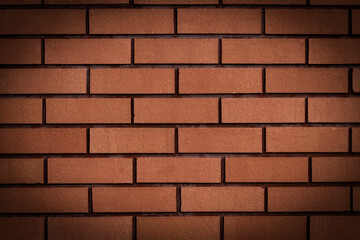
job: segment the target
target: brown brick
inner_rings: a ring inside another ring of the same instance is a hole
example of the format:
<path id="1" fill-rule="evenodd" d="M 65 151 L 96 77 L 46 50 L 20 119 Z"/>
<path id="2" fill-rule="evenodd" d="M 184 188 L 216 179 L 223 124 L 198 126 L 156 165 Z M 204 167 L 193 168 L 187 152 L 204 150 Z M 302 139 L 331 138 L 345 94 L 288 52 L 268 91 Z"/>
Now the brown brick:
<path id="1" fill-rule="evenodd" d="M 357 39 L 309 39 L 309 63 L 312 64 L 356 64 L 360 63 L 360 51 L 357 50 L 360 49 L 360 41 Z"/>
<path id="2" fill-rule="evenodd" d="M 272 127 L 266 129 L 266 151 L 269 152 L 348 152 L 348 128 L 320 127 Z"/>
<path id="3" fill-rule="evenodd" d="M 30 5 L 41 4 L 41 0 L 0 0 L 0 5 Z"/>
<path id="4" fill-rule="evenodd" d="M 61 94 L 86 93 L 86 69 L 48 69 L 0 69 L 0 94 Z"/>
<path id="5" fill-rule="evenodd" d="M 94 128 L 90 130 L 90 152 L 94 153 L 167 153 L 174 152 L 174 129 L 170 128 Z"/>
<path id="6" fill-rule="evenodd" d="M 90 11 L 90 33 L 93 34 L 169 34 L 174 33 L 174 18 L 172 9 L 94 9 Z"/>
<path id="7" fill-rule="evenodd" d="M 348 93 L 348 69 L 342 68 L 266 68 L 266 92 L 269 93 Z"/>
<path id="8" fill-rule="evenodd" d="M 9 239 L 10 240 L 21 240 L 25 239 L 30 240 L 44 240 L 44 217 L 0 217 L 0 236 L 5 240 Z"/>
<path id="9" fill-rule="evenodd" d="M 180 158 L 137 158 L 137 182 L 145 182 L 156 183 L 160 182 L 165 183 L 169 182 L 199 183 L 219 183 L 221 180 L 221 158 Z"/>
<path id="10" fill-rule="evenodd" d="M 178 33 L 199 33 L 210 34 L 214 33 L 235 34 L 261 34 L 261 9 L 178 9 L 177 15 L 178 17 L 177 24 L 178 22 Z M 215 22 L 217 24 L 208 24 L 211 22 Z"/>
<path id="11" fill-rule="evenodd" d="M 5 124 L 32 124 L 30 123 L 37 124 L 42 123 L 42 99 L 11 98 L 12 99 L 0 99 L 0 123 Z"/>
<path id="12" fill-rule="evenodd" d="M 10 128 L 6 129 L 0 129 L 0 153 L 38 153 L 86 153 L 86 129 L 78 129 L 62 128 L 50 129 L 46 128 L 20 129 L 13 129 Z"/>
<path id="13" fill-rule="evenodd" d="M 305 63 L 305 41 L 302 39 L 222 39 L 222 63 L 260 64 L 288 64 Z"/>
<path id="14" fill-rule="evenodd" d="M 267 9 L 265 15 L 266 19 L 265 21 L 266 25 L 265 28 L 267 34 L 348 34 L 348 10 L 328 9 Z"/>
<path id="15" fill-rule="evenodd" d="M 283 239 L 302 240 L 306 239 L 306 217 L 300 216 L 232 216 L 226 216 L 224 219 L 224 240 L 236 240 L 240 239 L 245 240 L 276 240 Z"/>
<path id="16" fill-rule="evenodd" d="M 179 92 L 182 94 L 195 94 L 218 93 L 262 93 L 262 70 L 259 68 L 181 68 L 179 71 Z"/>
<path id="17" fill-rule="evenodd" d="M 51 183 L 132 183 L 132 159 L 128 158 L 48 158 L 48 182 Z"/>
<path id="18" fill-rule="evenodd" d="M 310 0 L 310 4 L 313 5 L 360 5 L 360 2 L 357 0 Z"/>
<path id="19" fill-rule="evenodd" d="M 45 0 L 45 4 L 62 5 L 62 4 L 66 5 L 79 4 L 128 4 L 129 2 L 129 0 Z"/>
<path id="20" fill-rule="evenodd" d="M 356 182 L 360 181 L 360 157 L 312 157 L 312 181 L 317 182 Z"/>
<path id="21" fill-rule="evenodd" d="M 50 240 L 75 240 L 84 239 L 91 240 L 102 239 L 113 240 L 117 239 L 132 240 L 132 217 L 49 217 L 48 222 L 48 234 Z"/>
<path id="22" fill-rule="evenodd" d="M 355 34 L 360 34 L 360 10 L 358 9 L 353 9 L 352 12 L 352 33 Z"/>
<path id="23" fill-rule="evenodd" d="M 222 98 L 222 122 L 227 123 L 273 123 L 296 122 L 305 122 L 305 100 L 302 98 L 236 98 Z"/>
<path id="24" fill-rule="evenodd" d="M 360 98 L 308 98 L 308 112 L 309 122 L 360 122 L 360 111 L 358 111 L 360 108 Z"/>
<path id="25" fill-rule="evenodd" d="M 360 233 L 360 227 L 359 229 L 360 221 L 360 216 L 310 216 L 310 238 L 313 240 L 335 240 L 342 239 L 351 240 L 355 240 L 359 239 Z"/>
<path id="26" fill-rule="evenodd" d="M 349 211 L 350 207 L 350 189 L 347 187 L 272 187 L 268 189 L 268 207 L 270 212 L 305 212 L 334 211 Z"/>
<path id="27" fill-rule="evenodd" d="M 41 39 L 0 39 L 0 64 L 41 64 Z"/>
<path id="28" fill-rule="evenodd" d="M 200 63 L 205 64 L 218 63 L 219 54 L 218 51 L 218 39 L 135 39 L 135 63 L 145 63 L 172 64 L 193 63 L 191 64 Z"/>
<path id="29" fill-rule="evenodd" d="M 220 218 L 216 216 L 189 216 L 191 217 L 186 216 L 184 217 L 137 217 L 137 240 L 155 240 L 159 239 L 166 240 L 186 240 L 190 239 L 207 240 L 216 240 L 220 239 Z"/>
<path id="30" fill-rule="evenodd" d="M 52 98 L 46 100 L 46 119 L 47 123 L 131 123 L 131 114 L 130 99 L 116 98 L 93 98 L 81 99 L 57 98 L 59 99 Z"/>
<path id="31" fill-rule="evenodd" d="M 90 92 L 93 94 L 170 94 L 175 92 L 175 74 L 173 69 L 154 69 L 150 68 L 142 69 L 91 69 L 91 77 Z"/>
<path id="32" fill-rule="evenodd" d="M 46 64 L 130 64 L 131 40 L 129 39 L 46 39 L 45 44 L 45 60 Z"/>
<path id="33" fill-rule="evenodd" d="M 137 4 L 155 4 L 153 5 L 161 4 L 180 5 L 188 5 L 195 4 L 199 5 L 204 4 L 218 4 L 219 2 L 219 0 L 134 0 L 134 3 Z"/>
<path id="34" fill-rule="evenodd" d="M 4 10 L 0 10 L 0 34 L 85 34 L 86 29 L 85 22 L 85 10 L 81 9 L 10 9 L 6 9 Z"/>
<path id="35" fill-rule="evenodd" d="M 134 100 L 134 122 L 137 123 L 218 123 L 218 99 L 212 98 L 213 99 L 207 98 L 138 98 Z"/>
<path id="36" fill-rule="evenodd" d="M 223 0 L 223 4 L 253 4 L 270 5 L 268 4 L 275 5 L 304 5 L 306 4 L 306 0 Z"/>
<path id="37" fill-rule="evenodd" d="M 93 188 L 93 204 L 94 212 L 176 212 L 176 187 L 123 187 L 117 188 L 111 187 L 113 188 Z"/>
<path id="38" fill-rule="evenodd" d="M 360 69 L 356 69 L 358 68 L 354 69 L 353 70 L 353 90 L 354 92 L 358 92 L 359 94 L 360 90 Z"/>
<path id="39" fill-rule="evenodd" d="M 260 128 L 179 128 L 178 133 L 179 148 L 179 152 L 185 153 L 188 152 L 198 153 L 205 152 L 224 152 L 222 153 L 231 152 L 262 152 L 262 132 Z"/>
<path id="40" fill-rule="evenodd" d="M 236 211 L 243 212 L 258 212 L 264 210 L 264 190 L 259 187 L 181 187 L 181 210 L 185 212 L 232 212 Z"/>
<path id="41" fill-rule="evenodd" d="M 36 158 L 38 159 L 31 158 L 31 159 L 26 158 L 24 159 L 0 159 L 0 183 L 6 184 L 27 183 L 43 183 L 44 178 L 43 174 L 44 172 L 43 168 L 44 164 L 43 159 Z"/>
<path id="42" fill-rule="evenodd" d="M 296 158 L 262 157 L 242 157 L 240 158 L 226 158 L 226 171 L 225 169 L 226 177 L 226 182 L 308 182 L 308 158 Z"/>
<path id="43" fill-rule="evenodd" d="M 0 213 L 57 213 L 80 212 L 84 213 L 88 211 L 88 188 L 0 188 L 0 196 L 7 196 L 0 198 Z"/>
<path id="44" fill-rule="evenodd" d="M 352 151 L 355 152 L 360 152 L 360 128 L 352 128 Z"/>
<path id="45" fill-rule="evenodd" d="M 354 187 L 353 190 L 353 207 L 354 211 L 360 211 L 360 187 Z"/>

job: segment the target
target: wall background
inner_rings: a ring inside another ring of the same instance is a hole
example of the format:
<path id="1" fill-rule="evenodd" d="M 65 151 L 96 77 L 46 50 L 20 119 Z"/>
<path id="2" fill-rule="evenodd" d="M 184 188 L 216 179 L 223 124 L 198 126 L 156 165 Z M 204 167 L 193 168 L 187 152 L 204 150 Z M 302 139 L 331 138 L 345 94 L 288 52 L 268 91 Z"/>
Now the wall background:
<path id="1" fill-rule="evenodd" d="M 293 239 L 298 240 L 360 239 L 360 1 L 354 0 L 165 0 L 0 0 L 0 239 L 47 239 L 51 240 L 94 239 L 246 239 Z"/>

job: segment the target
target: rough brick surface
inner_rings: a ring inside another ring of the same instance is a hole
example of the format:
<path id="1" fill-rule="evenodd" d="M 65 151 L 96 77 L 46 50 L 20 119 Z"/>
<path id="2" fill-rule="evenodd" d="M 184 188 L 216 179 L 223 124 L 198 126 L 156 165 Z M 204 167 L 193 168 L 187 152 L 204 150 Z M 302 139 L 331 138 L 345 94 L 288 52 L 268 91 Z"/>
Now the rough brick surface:
<path id="1" fill-rule="evenodd" d="M 226 4 L 256 4 L 269 5 L 267 4 L 276 5 L 305 5 L 306 1 L 307 0 L 223 0 L 223 3 Z"/>
<path id="2" fill-rule="evenodd" d="M 219 0 L 134 0 L 134 3 L 137 4 L 151 4 L 155 5 L 164 4 L 171 4 L 178 5 L 176 4 L 182 5 L 201 4 L 218 4 L 219 2 Z"/>
<path id="3" fill-rule="evenodd" d="M 354 69 L 353 72 L 353 91 L 359 93 L 360 91 L 360 69 Z"/>
<path id="4" fill-rule="evenodd" d="M 354 188 L 353 189 L 353 207 L 354 211 L 360 211 L 360 188 L 358 187 Z"/>
<path id="5" fill-rule="evenodd" d="M 15 240 L 27 239 L 32 240 L 42 240 L 44 239 L 43 235 L 44 231 L 44 217 L 16 217 L 18 218 L 10 217 L 0 217 L 0 235 L 5 238 Z"/>
<path id="6" fill-rule="evenodd" d="M 355 152 L 360 152 L 360 128 L 353 128 L 352 131 L 352 151 Z"/>
<path id="7" fill-rule="evenodd" d="M 129 2 L 129 0 L 44 0 L 45 2 L 45 4 L 54 5 L 59 5 L 66 4 L 66 5 L 70 4 L 70 5 L 74 4 L 78 5 L 79 4 L 128 4 Z"/>
<path id="8" fill-rule="evenodd" d="M 43 183 L 44 179 L 44 170 L 43 168 L 44 164 L 43 159 L 38 158 L 24 159 L 0 159 L 0 182 L 5 184 L 28 183 Z"/>
<path id="9" fill-rule="evenodd" d="M 22 124 L 20 123 L 27 124 L 25 123 L 32 124 L 38 124 L 42 123 L 42 99 L 28 99 L 22 98 L 24 99 L 0 99 L 0 123 L 7 124 Z"/>
<path id="10" fill-rule="evenodd" d="M 352 10 L 352 33 L 355 34 L 360 34 L 360 10 Z"/>
<path id="11" fill-rule="evenodd" d="M 41 64 L 41 39 L 0 39 L 0 65 L 3 64 Z"/>

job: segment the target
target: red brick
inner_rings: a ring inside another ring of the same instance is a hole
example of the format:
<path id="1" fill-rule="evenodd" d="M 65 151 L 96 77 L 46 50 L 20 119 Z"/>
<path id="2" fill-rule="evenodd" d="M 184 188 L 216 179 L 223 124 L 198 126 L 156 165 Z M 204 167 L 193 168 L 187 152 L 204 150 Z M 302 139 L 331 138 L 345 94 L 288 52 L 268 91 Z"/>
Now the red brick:
<path id="1" fill-rule="evenodd" d="M 86 29 L 85 22 L 85 10 L 79 9 L 6 9 L 4 10 L 0 10 L 0 34 L 85 34 Z"/>
<path id="2" fill-rule="evenodd" d="M 264 210 L 264 190 L 259 187 L 183 187 L 181 190 L 181 210 L 185 212 L 232 212 L 236 211 L 241 212 L 258 212 Z"/>
<path id="3" fill-rule="evenodd" d="M 46 64 L 130 64 L 131 40 L 129 39 L 46 39 L 45 44 L 45 60 Z"/>
<path id="4" fill-rule="evenodd" d="M 25 183 L 43 183 L 44 178 L 43 174 L 44 172 L 43 168 L 44 164 L 43 159 L 36 159 L 32 158 L 30 159 L 26 158 L 24 159 L 0 159 L 0 183 L 6 184 Z"/>
<path id="5" fill-rule="evenodd" d="M 308 158 L 296 158 L 262 157 L 242 157 L 240 158 L 226 158 L 226 171 L 225 169 L 226 177 L 226 182 L 308 182 Z"/>
<path id="6" fill-rule="evenodd" d="M 269 240 L 290 239 L 295 240 L 302 240 L 306 239 L 306 217 L 300 216 L 234 216 L 224 217 L 224 240 L 235 240 L 239 239 L 246 240 L 254 240 L 256 239 Z"/>
<path id="7" fill-rule="evenodd" d="M 177 15 L 178 17 L 177 24 L 178 22 L 178 33 L 199 33 L 210 34 L 214 33 L 235 34 L 261 34 L 261 9 L 178 9 Z M 211 22 L 216 22 L 216 24 L 208 24 Z"/>
<path id="8" fill-rule="evenodd" d="M 91 77 L 90 92 L 93 94 L 169 94 L 175 92 L 175 74 L 173 69 L 154 69 L 150 68 L 142 69 L 91 69 Z"/>
<path id="9" fill-rule="evenodd" d="M 94 9 L 90 11 L 90 33 L 93 34 L 169 34 L 174 33 L 174 18 L 172 9 Z"/>
<path id="10" fill-rule="evenodd" d="M 222 98 L 222 122 L 227 123 L 273 123 L 296 122 L 305 122 L 305 100 L 302 98 L 236 98 Z"/>
<path id="11" fill-rule="evenodd" d="M 313 5 L 360 5 L 360 2 L 357 0 L 310 0 L 310 4 Z"/>
<path id="12" fill-rule="evenodd" d="M 44 217 L 0 217 L 0 235 L 3 239 L 16 240 L 21 240 L 25 239 L 30 240 L 44 240 Z"/>
<path id="13" fill-rule="evenodd" d="M 41 39 L 0 39 L 0 64 L 41 64 Z"/>
<path id="14" fill-rule="evenodd" d="M 202 216 L 198 217 L 192 216 L 187 216 L 183 217 L 137 217 L 137 239 L 142 240 L 155 240 L 159 239 L 166 240 L 186 240 L 190 239 L 207 240 L 216 240 L 220 239 L 220 218 L 216 216 Z"/>
<path id="15" fill-rule="evenodd" d="M 357 39 L 309 39 L 309 63 L 312 64 L 356 64 L 360 63 L 360 51 L 357 50 L 360 49 L 360 41 Z"/>
<path id="16" fill-rule="evenodd" d="M 304 5 L 306 4 L 306 0 L 223 0 L 223 4 L 248 4 L 253 5 L 257 4 L 266 5 Z"/>
<path id="17" fill-rule="evenodd" d="M 352 151 L 355 152 L 360 152 L 360 128 L 352 128 Z"/>
<path id="18" fill-rule="evenodd" d="M 331 240 L 336 240 L 340 239 L 355 240 L 359 239 L 360 231 L 359 225 L 360 225 L 360 216 L 310 216 L 310 238 L 313 240 L 324 240 L 322 239 Z"/>
<path id="19" fill-rule="evenodd" d="M 360 187 L 354 187 L 353 190 L 353 207 L 354 211 L 360 211 Z"/>
<path id="20" fill-rule="evenodd" d="M 204 4 L 218 4 L 219 2 L 219 0 L 134 0 L 134 3 L 137 4 L 152 4 L 156 5 L 161 4 L 180 5 L 188 5 L 195 4 L 199 5 Z"/>
<path id="21" fill-rule="evenodd" d="M 134 122 L 137 123 L 218 123 L 218 99 L 212 98 L 213 99 L 207 98 L 138 98 L 134 100 Z"/>
<path id="22" fill-rule="evenodd" d="M 137 182 L 141 182 L 156 183 L 160 182 L 165 183 L 171 182 L 205 183 L 219 183 L 221 180 L 221 158 L 180 158 L 137 158 Z"/>
<path id="23" fill-rule="evenodd" d="M 61 94 L 86 93 L 86 69 L 48 69 L 0 69 L 0 94 Z"/>
<path id="24" fill-rule="evenodd" d="M 348 152 L 348 129 L 342 127 L 338 128 L 330 127 L 308 127 L 310 128 L 302 127 L 272 127 L 266 129 L 266 151 L 269 152 Z"/>
<path id="25" fill-rule="evenodd" d="M 354 92 L 358 92 L 359 94 L 360 90 L 360 69 L 353 69 L 353 90 Z"/>
<path id="26" fill-rule="evenodd" d="M 167 153 L 174 152 L 174 129 L 170 128 L 94 128 L 90 130 L 90 152 L 94 153 Z"/>
<path id="27" fill-rule="evenodd" d="M 288 64 L 305 63 L 305 41 L 302 39 L 222 39 L 222 63 L 260 64 Z"/>
<path id="28" fill-rule="evenodd" d="M 135 63 L 152 63 L 165 64 L 200 63 L 205 64 L 218 63 L 219 54 L 218 51 L 218 39 L 135 39 Z"/>
<path id="29" fill-rule="evenodd" d="M 350 189 L 347 187 L 278 187 L 272 187 L 268 189 L 268 208 L 270 212 L 307 212 L 336 211 L 349 211 L 350 207 Z"/>
<path id="30" fill-rule="evenodd" d="M 360 112 L 357 110 L 360 109 L 360 98 L 309 98 L 308 101 L 309 106 L 308 110 L 309 118 L 309 122 L 360 122 Z"/>
<path id="31" fill-rule="evenodd" d="M 42 99 L 11 98 L 12 99 L 0 99 L 0 123 L 5 124 L 31 124 L 31 123 L 35 124 L 42 123 Z"/>
<path id="32" fill-rule="evenodd" d="M 41 0 L 0 0 L 0 5 L 26 5 L 41 4 Z"/>
<path id="33" fill-rule="evenodd" d="M 266 25 L 265 28 L 267 34 L 348 34 L 348 10 L 328 9 L 267 9 L 265 13 L 266 20 L 265 21 Z"/>
<path id="34" fill-rule="evenodd" d="M 49 217 L 48 222 L 48 235 L 50 240 L 75 240 L 84 239 L 91 240 L 102 239 L 113 240 L 117 239 L 132 240 L 132 217 Z"/>
<path id="35" fill-rule="evenodd" d="M 348 93 L 348 69 L 342 68 L 266 68 L 266 92 L 269 93 Z"/>
<path id="36" fill-rule="evenodd" d="M 179 71 L 179 92 L 182 94 L 195 94 L 218 93 L 262 93 L 262 70 L 259 68 L 181 68 Z"/>
<path id="37" fill-rule="evenodd" d="M 190 152 L 196 153 L 207 152 L 211 153 L 220 152 L 224 153 L 229 152 L 262 152 L 262 132 L 260 128 L 179 128 L 178 133 L 179 148 L 179 152 L 183 153 Z"/>
<path id="38" fill-rule="evenodd" d="M 46 119 L 47 123 L 131 123 L 131 114 L 130 99 L 116 98 L 96 98 L 76 99 L 52 98 L 46 100 Z"/>
<path id="39" fill-rule="evenodd" d="M 132 183 L 132 159 L 128 158 L 48 158 L 48 182 L 51 183 Z"/>
<path id="40" fill-rule="evenodd" d="M 64 4 L 64 5 L 83 4 L 128 4 L 129 2 L 129 0 L 45 0 L 45 4 L 54 5 L 60 5 Z"/>
<path id="41" fill-rule="evenodd" d="M 126 187 L 116 188 L 93 188 L 93 206 L 94 212 L 176 212 L 176 187 Z"/>
<path id="42" fill-rule="evenodd" d="M 355 34 L 360 34 L 360 10 L 356 9 L 353 9 L 352 12 L 352 33 Z"/>
<path id="43" fill-rule="evenodd" d="M 360 181 L 360 157 L 312 157 L 312 181 L 317 182 L 356 182 Z"/>
<path id="44" fill-rule="evenodd" d="M 40 128 L 14 129 L 9 128 L 5 129 L 0 129 L 0 153 L 39 153 L 86 153 L 86 129 L 55 128 L 57 129 Z"/>
<path id="45" fill-rule="evenodd" d="M 0 196 L 7 196 L 0 199 L 0 213 L 57 213 L 80 212 L 84 213 L 88 211 L 88 188 L 0 188 Z"/>

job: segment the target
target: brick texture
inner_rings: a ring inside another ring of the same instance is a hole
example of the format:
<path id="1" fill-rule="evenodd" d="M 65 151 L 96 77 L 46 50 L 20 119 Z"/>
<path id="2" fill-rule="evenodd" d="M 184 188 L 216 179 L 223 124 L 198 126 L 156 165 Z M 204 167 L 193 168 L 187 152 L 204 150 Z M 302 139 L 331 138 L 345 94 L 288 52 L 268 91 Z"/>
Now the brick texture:
<path id="1" fill-rule="evenodd" d="M 0 0 L 0 240 L 138 239 L 191 240 L 280 240 L 284 239 L 303 240 L 359 240 L 360 184 L 360 0 Z"/>

